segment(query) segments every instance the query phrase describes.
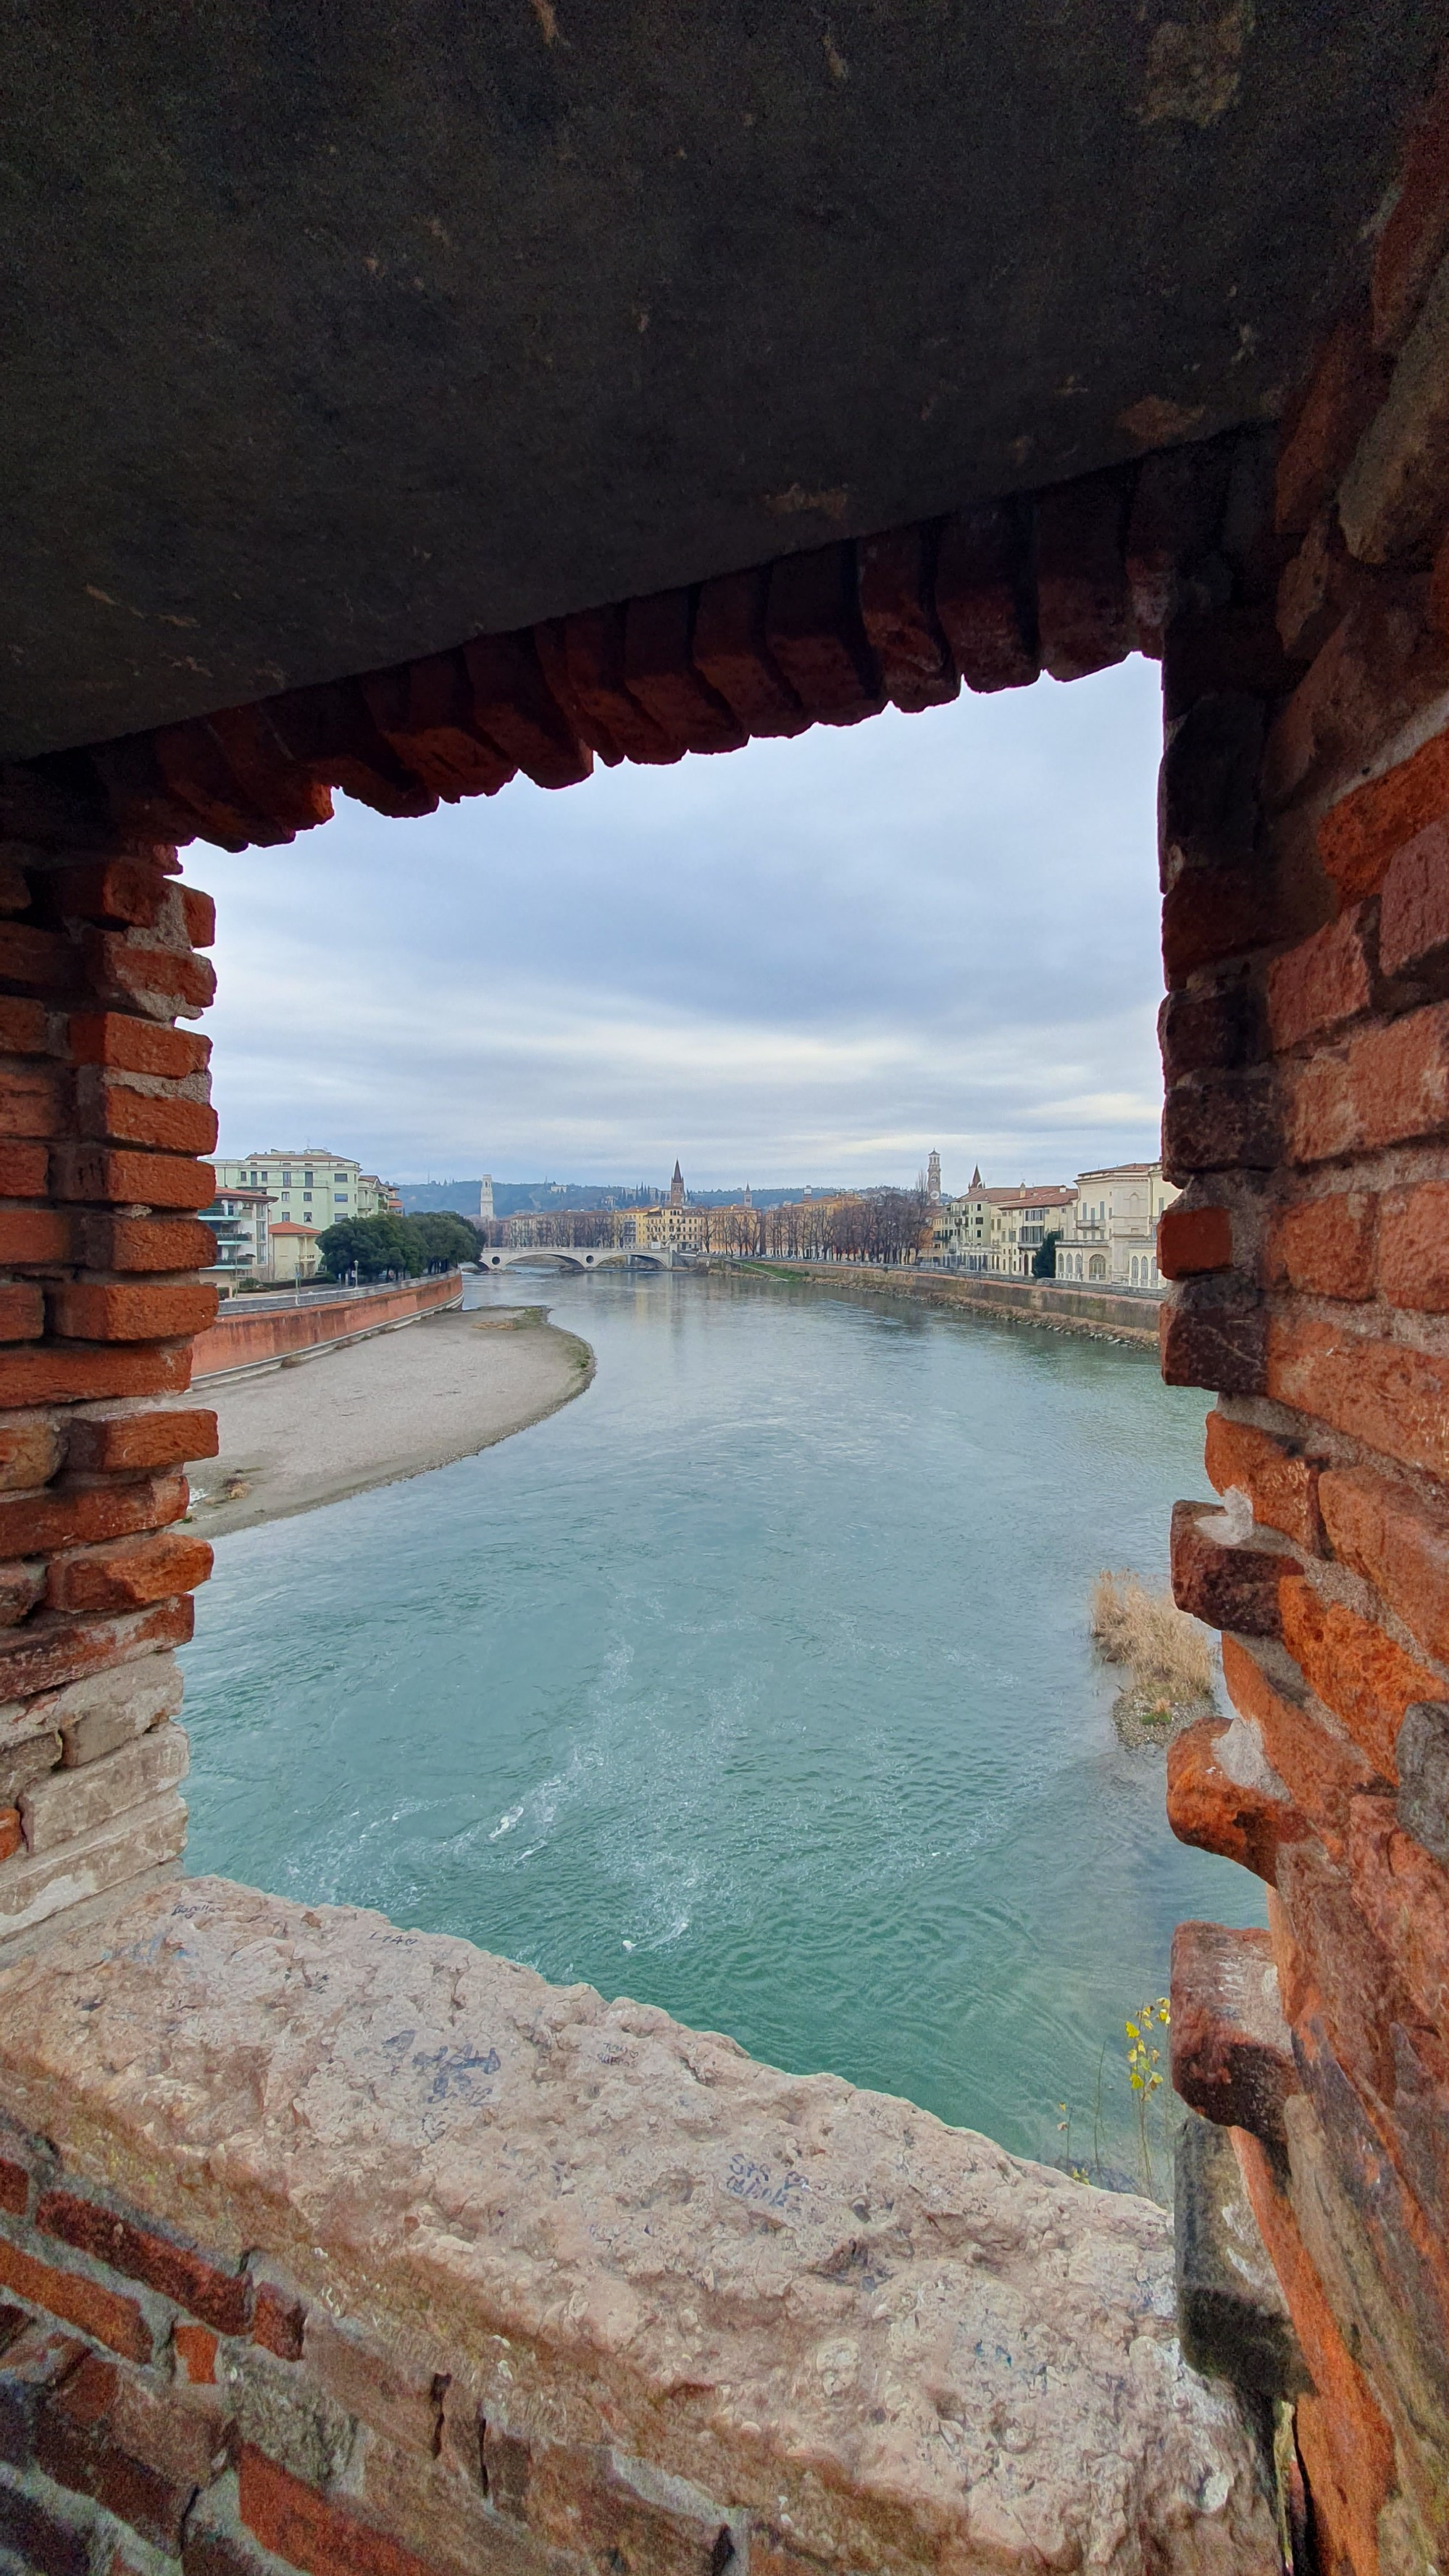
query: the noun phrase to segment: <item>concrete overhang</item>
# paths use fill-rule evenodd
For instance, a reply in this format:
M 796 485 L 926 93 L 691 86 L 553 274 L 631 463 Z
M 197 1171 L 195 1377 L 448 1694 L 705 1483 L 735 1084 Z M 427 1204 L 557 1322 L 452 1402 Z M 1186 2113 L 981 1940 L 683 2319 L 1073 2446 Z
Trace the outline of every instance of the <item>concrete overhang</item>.
M 1041 486 L 1275 412 L 1364 250 L 1449 17 L 1437 0 L 801 0 L 785 10 L 752 0 L 431 0 L 95 9 L 39 0 L 7 21 L 4 186 L 9 347 L 0 503 L 4 662 L 0 758 L 89 743 L 944 511 L 976 496 Z

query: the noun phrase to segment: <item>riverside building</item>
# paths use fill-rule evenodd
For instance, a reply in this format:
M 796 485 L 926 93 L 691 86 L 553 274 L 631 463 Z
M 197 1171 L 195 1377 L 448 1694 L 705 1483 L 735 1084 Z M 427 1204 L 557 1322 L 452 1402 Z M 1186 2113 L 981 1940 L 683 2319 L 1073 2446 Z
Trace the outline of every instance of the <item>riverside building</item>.
M 1057 1242 L 1055 1275 L 1060 1279 L 1156 1289 L 1162 1285 L 1157 1262 L 1156 1229 L 1160 1216 L 1180 1193 L 1165 1181 L 1161 1162 L 1139 1162 L 1089 1171 L 1078 1175 L 1072 1220 Z

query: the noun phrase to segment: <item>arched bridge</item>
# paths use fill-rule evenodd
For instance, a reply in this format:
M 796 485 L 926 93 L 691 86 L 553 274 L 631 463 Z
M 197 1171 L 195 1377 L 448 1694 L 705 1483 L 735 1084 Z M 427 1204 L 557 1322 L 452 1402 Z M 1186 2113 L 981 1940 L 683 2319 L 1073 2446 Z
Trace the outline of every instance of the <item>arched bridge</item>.
M 688 1254 L 673 1246 L 604 1246 L 569 1244 L 554 1244 L 506 1248 L 484 1247 L 478 1255 L 478 1267 L 488 1273 L 550 1261 L 578 1271 L 589 1271 L 608 1265 L 641 1264 L 661 1269 L 690 1266 Z

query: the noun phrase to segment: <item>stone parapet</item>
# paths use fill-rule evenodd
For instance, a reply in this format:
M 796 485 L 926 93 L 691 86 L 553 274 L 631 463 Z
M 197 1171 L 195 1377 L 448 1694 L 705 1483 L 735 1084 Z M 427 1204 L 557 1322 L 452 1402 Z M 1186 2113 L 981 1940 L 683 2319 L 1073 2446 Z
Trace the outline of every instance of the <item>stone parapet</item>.
M 800 1276 L 851 1293 L 903 1295 L 918 1303 L 1041 1324 L 1094 1337 L 1133 1342 L 1156 1351 L 1159 1343 L 1158 1302 L 1152 1296 L 1044 1281 L 998 1279 L 978 1275 L 934 1271 L 915 1266 L 883 1267 L 861 1264 L 787 1260 L 779 1265 L 781 1276 Z
M 602 2567 L 656 2576 L 808 2576 L 824 2567 L 1038 2574 L 1080 2564 L 1126 2576 L 1270 2576 L 1275 2534 L 1254 2451 L 1229 2393 L 1182 2362 L 1174 2318 L 1172 2222 L 1151 2203 L 1092 2190 L 890 2098 L 757 2065 L 728 2039 L 686 2031 L 660 2010 L 546 1982 L 456 1940 L 398 1931 L 374 1914 L 294 1906 L 212 1879 L 142 1895 L 111 1922 L 0 1977 L 0 2546 L 32 2527 L 47 2535 L 35 2564 L 126 2565 L 130 2534 L 194 2576 L 259 2576 L 266 2566 L 381 2576 L 593 2576 Z

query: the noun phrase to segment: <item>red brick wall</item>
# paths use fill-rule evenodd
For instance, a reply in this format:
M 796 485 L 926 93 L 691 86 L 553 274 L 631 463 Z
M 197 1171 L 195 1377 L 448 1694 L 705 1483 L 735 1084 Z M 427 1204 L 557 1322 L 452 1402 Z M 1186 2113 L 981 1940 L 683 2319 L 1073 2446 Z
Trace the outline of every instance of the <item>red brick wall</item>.
M 460 1275 L 455 1272 L 335 1302 L 320 1301 L 304 1306 L 252 1312 L 247 1300 L 238 1301 L 197 1336 L 191 1354 L 196 1379 L 255 1365 L 286 1354 L 324 1346 L 346 1338 L 446 1306 L 460 1295 Z
M 1219 1391 L 1206 1451 L 1212 1484 L 1248 1496 L 1257 1528 L 1237 1546 L 1184 1506 L 1174 1536 L 1178 1599 L 1224 1630 L 1228 1693 L 1269 1773 L 1235 1756 L 1221 1720 L 1175 1748 L 1169 1810 L 1183 1838 L 1230 1854 L 1265 1877 L 1282 2025 L 1275 2082 L 1242 2089 L 1266 2107 L 1235 2139 L 1250 2196 L 1285 2290 L 1315 2387 L 1297 2417 L 1325 2567 L 1361 2576 L 1449 2559 L 1449 270 L 1449 91 L 1431 108 L 1360 300 L 1339 324 L 1283 438 L 1272 496 L 1247 533 L 1230 592 L 1167 626 L 1161 838 L 1168 996 L 1163 1013 L 1166 1156 L 1186 1195 L 1163 1222 L 1160 1263 L 1179 1282 L 1162 1323 L 1167 1377 Z M 1188 1929 L 1177 1954 L 1178 2086 L 1197 2102 L 1243 2042 L 1211 1946 Z
M 198 948 L 213 936 L 210 900 L 180 883 L 174 849 L 112 834 L 68 847 L 63 829 L 40 843 L 9 842 L 0 865 L 0 1544 L 0 1942 L 109 1889 L 174 1866 L 184 1835 L 185 1738 L 172 1722 L 181 1699 L 173 1649 L 191 1634 L 191 1590 L 210 1570 L 210 1549 L 179 1526 L 188 1504 L 183 1462 L 215 1449 L 214 1417 L 201 1411 L 147 1411 L 147 1400 L 186 1389 L 193 1333 L 212 1319 L 216 1296 L 191 1274 L 212 1256 L 211 1237 L 193 1213 L 211 1196 L 212 1174 L 197 1158 L 215 1146 L 205 1040 L 173 1024 L 210 1001 L 214 972 Z

